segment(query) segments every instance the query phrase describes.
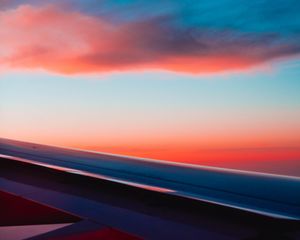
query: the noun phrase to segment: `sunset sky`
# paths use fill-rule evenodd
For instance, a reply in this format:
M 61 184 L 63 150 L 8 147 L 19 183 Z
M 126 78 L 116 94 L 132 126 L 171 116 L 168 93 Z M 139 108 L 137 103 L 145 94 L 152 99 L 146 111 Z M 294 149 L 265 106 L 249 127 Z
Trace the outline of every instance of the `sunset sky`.
M 300 138 L 300 2 L 296 0 L 239 1 L 233 0 L 204 1 L 192 0 L 166 0 L 158 1 L 136 0 L 61 0 L 30 1 L 14 0 L 0 0 L 0 136 L 6 138 L 99 151 L 198 164 L 275 171 L 300 175 Z

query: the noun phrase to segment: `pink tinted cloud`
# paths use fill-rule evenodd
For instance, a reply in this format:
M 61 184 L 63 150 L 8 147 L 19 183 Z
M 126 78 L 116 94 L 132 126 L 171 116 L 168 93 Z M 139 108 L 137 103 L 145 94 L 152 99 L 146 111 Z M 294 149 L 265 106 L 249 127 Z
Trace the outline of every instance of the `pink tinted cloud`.
M 53 6 L 38 6 L 22 5 L 15 9 L 0 11 L 0 67 L 11 69 L 17 68 L 24 69 L 42 69 L 65 74 L 99 72 L 126 70 L 136 70 L 159 69 L 192 73 L 204 73 L 246 69 L 266 61 L 285 51 L 277 47 L 271 49 L 263 45 L 252 46 L 253 40 L 241 39 L 234 43 L 222 33 L 219 40 L 213 39 L 218 36 L 202 37 L 190 35 L 184 32 L 178 36 L 177 32 L 169 28 L 162 27 L 163 18 L 141 22 L 114 25 L 104 19 L 87 15 L 77 12 L 68 12 Z

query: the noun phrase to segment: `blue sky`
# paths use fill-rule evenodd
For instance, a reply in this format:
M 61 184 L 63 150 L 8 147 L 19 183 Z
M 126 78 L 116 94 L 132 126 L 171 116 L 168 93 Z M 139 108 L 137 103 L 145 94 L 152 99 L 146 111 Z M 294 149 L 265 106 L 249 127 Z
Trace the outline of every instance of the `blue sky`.
M 233 159 L 237 162 L 253 159 L 259 161 L 276 160 L 300 162 L 300 62 L 299 58 L 300 48 L 300 2 L 291 0 L 283 1 L 235 1 L 231 0 L 209 1 L 134 1 L 82 1 L 78 0 L 50 1 L 20 1 L 3 1 L 0 7 L 0 112 L 1 118 L 0 133 L 2 137 L 49 144 L 178 161 L 201 163 L 208 158 L 212 164 Z M 219 149 L 225 149 L 236 152 L 224 153 Z M 239 149 L 251 149 L 246 154 Z M 217 151 L 208 153 L 209 148 Z

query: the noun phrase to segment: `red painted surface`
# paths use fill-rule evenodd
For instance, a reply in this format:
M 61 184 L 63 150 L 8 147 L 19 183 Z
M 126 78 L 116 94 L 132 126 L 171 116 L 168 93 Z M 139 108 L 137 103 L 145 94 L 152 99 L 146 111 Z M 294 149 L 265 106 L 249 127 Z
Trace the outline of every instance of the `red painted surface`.
M 84 239 L 94 240 L 98 239 L 105 240 L 137 240 L 141 239 L 137 237 L 120 231 L 112 228 L 106 228 L 96 231 L 89 232 L 73 235 L 66 236 L 62 237 L 58 237 L 49 239 L 50 240 L 86 240 Z
M 68 223 L 76 222 L 80 220 L 80 218 L 72 215 L 50 207 L 40 204 L 6 192 L 0 191 L 0 203 L 1 213 L 0 222 L 0 226 L 9 226 L 24 225 L 45 224 Z

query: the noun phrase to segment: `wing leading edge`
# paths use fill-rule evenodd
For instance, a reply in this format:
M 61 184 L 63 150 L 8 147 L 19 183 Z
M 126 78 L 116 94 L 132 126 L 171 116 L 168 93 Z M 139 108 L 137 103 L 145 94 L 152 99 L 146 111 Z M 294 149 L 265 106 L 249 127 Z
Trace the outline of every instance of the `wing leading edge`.
M 296 220 L 300 220 L 300 178 L 228 169 L 200 166 L 188 164 L 175 163 L 108 154 L 85 151 L 49 146 L 6 139 L 0 139 L 0 154 L 6 158 L 67 172 L 111 181 L 146 189 L 198 200 L 256 213 L 262 215 L 285 219 Z

